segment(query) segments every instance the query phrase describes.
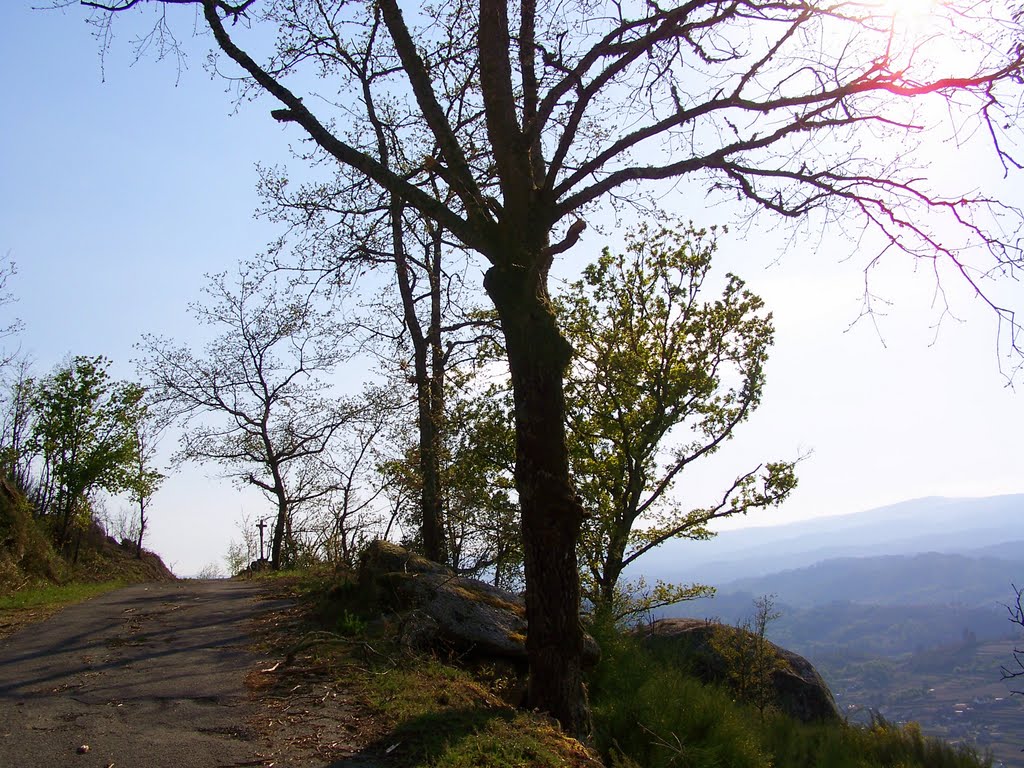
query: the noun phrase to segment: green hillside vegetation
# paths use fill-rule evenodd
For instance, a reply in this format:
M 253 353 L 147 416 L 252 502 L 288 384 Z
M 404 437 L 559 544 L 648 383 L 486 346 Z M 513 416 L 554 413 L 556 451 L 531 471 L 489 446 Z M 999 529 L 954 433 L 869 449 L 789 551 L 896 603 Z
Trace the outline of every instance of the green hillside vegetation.
M 129 583 L 173 579 L 173 575 L 156 554 L 145 550 L 140 553 L 133 542 L 118 543 L 106 536 L 98 525 L 90 519 L 72 556 L 62 556 L 54 547 L 44 520 L 35 516 L 30 501 L 6 478 L 0 476 L 0 637 L 27 621 L 42 618 L 47 611 Z
M 46 377 L 33 377 L 24 361 L 7 373 L 14 377 L 4 385 L 0 438 L 0 609 L 61 604 L 95 594 L 101 583 L 111 587 L 126 583 L 174 578 L 160 558 L 142 548 L 146 524 L 146 504 L 163 478 L 152 466 L 152 437 L 157 426 L 149 413 L 143 386 L 112 379 L 108 373 L 111 362 L 103 357 L 74 356 L 57 365 Z M 129 540 L 119 542 L 107 535 L 97 515 L 97 500 L 120 495 L 133 504 L 135 525 Z M 6 620 L 0 630 L 12 624 Z
M 788 768 L 868 768 L 874 766 L 945 768 L 975 768 L 990 764 L 971 750 L 924 738 L 915 725 L 898 727 L 879 720 L 869 725 L 805 725 L 769 708 L 762 713 L 755 705 L 739 703 L 726 688 L 703 684 L 685 670 L 646 650 L 633 635 L 610 627 L 591 629 L 602 648 L 601 662 L 589 674 L 588 685 L 594 720 L 594 737 L 589 751 L 561 735 L 549 719 L 518 709 L 526 682 L 523 671 L 508 663 L 443 657 L 411 651 L 398 640 L 399 628 L 382 617 L 349 580 L 315 579 L 305 575 L 302 588 L 313 632 L 301 635 L 305 641 L 292 647 L 293 674 L 308 683 L 313 669 L 345 680 L 386 724 L 386 734 L 377 736 L 377 743 L 391 747 L 386 765 L 448 768 L 532 766 L 642 768 L 766 768 L 779 765 Z

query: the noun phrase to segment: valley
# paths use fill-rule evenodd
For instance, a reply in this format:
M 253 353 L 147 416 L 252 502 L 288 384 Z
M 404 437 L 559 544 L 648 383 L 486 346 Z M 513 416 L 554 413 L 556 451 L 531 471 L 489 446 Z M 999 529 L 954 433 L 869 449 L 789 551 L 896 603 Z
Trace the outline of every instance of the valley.
M 999 668 L 1012 657 L 1013 641 L 1003 640 L 922 651 L 893 659 L 850 660 L 835 656 L 809 657 L 827 681 L 840 707 L 853 722 L 868 722 L 875 713 L 894 723 L 918 722 L 924 735 L 936 736 L 953 743 L 967 743 L 992 753 L 994 767 L 1023 768 L 1024 758 L 1024 697 L 1012 695 L 1006 682 L 1000 679 Z

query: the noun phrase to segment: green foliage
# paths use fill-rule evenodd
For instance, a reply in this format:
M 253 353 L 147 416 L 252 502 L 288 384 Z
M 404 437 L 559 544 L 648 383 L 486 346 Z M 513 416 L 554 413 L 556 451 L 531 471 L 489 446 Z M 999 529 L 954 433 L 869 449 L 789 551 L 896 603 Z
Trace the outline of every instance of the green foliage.
M 756 707 L 762 719 L 774 699 L 773 677 L 776 671 L 785 668 L 785 664 L 766 637 L 768 625 L 780 617 L 780 613 L 774 609 L 774 597 L 762 596 L 755 601 L 755 613 L 735 628 L 722 625 L 717 627 L 711 639 L 711 646 L 724 661 L 727 667 L 727 682 L 738 699 Z
M 28 448 L 42 458 L 43 465 L 40 489 L 35 500 L 37 512 L 51 518 L 54 538 L 58 547 L 66 547 L 73 529 L 83 530 L 92 519 L 88 496 L 93 490 L 100 489 L 115 493 L 129 489 L 131 468 L 136 454 L 134 434 L 145 412 L 142 402 L 144 391 L 139 385 L 112 381 L 108 373 L 110 361 L 103 357 L 76 356 L 34 386 L 32 406 L 35 417 Z
M 0 593 L 13 592 L 31 583 L 60 580 L 67 570 L 65 564 L 54 552 L 49 539 L 33 517 L 31 505 L 22 493 L 4 478 L 0 483 Z
M 708 538 L 710 521 L 781 503 L 796 485 L 793 462 L 768 462 L 738 476 L 716 504 L 695 510 L 680 505 L 670 492 L 684 470 L 701 457 L 713 455 L 760 403 L 764 384 L 764 367 L 775 330 L 760 298 L 745 289 L 742 279 L 728 274 L 720 297 L 708 301 L 702 298 L 716 248 L 715 230 L 641 228 L 628 236 L 625 254 L 614 254 L 607 249 L 559 301 L 559 318 L 576 355 L 565 382 L 573 476 L 590 514 L 579 544 L 585 596 L 600 610 L 610 610 L 620 618 L 707 593 L 705 588 L 663 584 L 619 588 L 619 578 L 624 568 L 651 549 L 673 538 Z
M 336 620 L 335 627 L 335 631 L 342 636 L 352 636 L 361 634 L 366 629 L 366 624 L 365 620 L 353 613 L 347 610 L 343 610 Z
M 498 387 L 479 387 L 472 373 L 464 371 L 450 377 L 446 401 L 448 408 L 439 441 L 440 485 L 444 525 L 451 566 L 460 572 L 472 574 L 486 569 L 497 586 L 513 589 L 521 586 L 522 552 L 519 527 L 519 510 L 513 477 L 515 457 L 515 435 L 510 403 Z M 421 492 L 418 451 L 411 447 L 402 458 L 384 463 L 379 468 L 387 478 L 390 492 L 402 509 L 402 516 L 408 530 L 418 530 L 421 513 L 417 501 Z M 406 542 L 415 548 L 418 542 Z
M 578 549 L 585 598 L 598 610 L 620 619 L 634 619 L 655 608 L 710 594 L 703 585 L 619 583 L 623 570 L 649 550 L 673 538 L 705 539 L 713 535 L 707 526 L 713 520 L 780 504 L 796 486 L 794 462 L 767 462 L 741 474 L 714 504 L 695 509 L 681 505 L 671 492 L 684 471 L 700 458 L 716 453 L 760 403 L 765 380 L 764 368 L 774 332 L 770 314 L 737 276 L 727 275 L 720 296 L 704 300 L 716 245 L 715 230 L 642 228 L 629 235 L 624 255 L 606 251 L 556 303 L 559 323 L 575 354 L 565 382 L 569 452 L 574 482 L 589 516 L 584 524 Z M 452 548 L 475 532 L 484 562 L 518 564 L 521 559 L 516 536 L 513 470 L 515 451 L 511 393 L 507 382 L 473 388 L 471 379 L 459 382 L 465 391 L 452 393 L 446 424 L 443 483 Z M 482 369 L 492 376 L 504 353 L 492 341 L 481 349 Z
M 596 746 L 610 765 L 625 768 L 666 768 L 684 765 L 690 768 L 767 768 L 772 765 L 794 768 L 979 768 L 990 764 L 969 749 L 925 738 L 915 724 L 899 727 L 878 720 L 870 728 L 843 724 L 805 725 L 778 712 L 766 711 L 762 718 L 756 706 L 735 701 L 731 690 L 701 684 L 681 670 L 650 654 L 634 636 L 619 633 L 605 624 L 591 628 L 602 647 L 602 659 L 590 678 L 590 691 L 596 730 Z

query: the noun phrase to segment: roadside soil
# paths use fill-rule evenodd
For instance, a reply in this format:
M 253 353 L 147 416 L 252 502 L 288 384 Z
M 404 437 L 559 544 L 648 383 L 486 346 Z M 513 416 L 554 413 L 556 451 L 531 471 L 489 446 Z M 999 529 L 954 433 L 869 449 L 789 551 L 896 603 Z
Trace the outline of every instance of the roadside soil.
M 300 637 L 301 617 L 295 603 L 259 582 L 221 580 L 156 583 L 124 588 L 71 607 L 0 640 L 0 765 L 22 768 L 129 768 L 284 766 L 295 768 L 386 768 L 387 728 L 359 696 L 311 658 L 302 656 L 285 664 L 286 644 Z

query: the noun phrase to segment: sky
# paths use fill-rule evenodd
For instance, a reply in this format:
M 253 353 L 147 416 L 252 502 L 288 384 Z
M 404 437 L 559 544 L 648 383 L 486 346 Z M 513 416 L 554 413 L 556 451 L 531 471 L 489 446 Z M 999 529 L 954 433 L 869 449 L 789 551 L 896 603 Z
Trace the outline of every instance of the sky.
M 133 64 L 127 40 L 117 40 L 104 65 L 79 9 L 37 11 L 21 0 L 0 3 L 0 69 L 6 76 L 0 123 L 0 251 L 16 263 L 18 271 L 10 286 L 19 302 L 1 311 L 24 321 L 21 345 L 43 374 L 68 355 L 104 355 L 112 359 L 115 378 L 134 378 L 133 347 L 143 333 L 161 334 L 189 344 L 198 338 L 187 313 L 187 303 L 199 298 L 205 274 L 231 269 L 239 260 L 255 256 L 280 232 L 275 225 L 255 218 L 257 163 L 284 163 L 297 132 L 270 119 L 267 99 L 234 109 L 228 84 L 203 69 L 207 39 L 193 40 L 187 68 L 179 72 L 174 61 L 148 56 Z M 798 467 L 800 486 L 783 506 L 728 525 L 783 523 L 828 514 L 849 513 L 923 496 L 978 496 L 1024 492 L 1019 446 L 1024 424 L 1020 389 L 1007 386 L 997 348 L 995 318 L 961 284 L 946 284 L 957 316 L 934 326 L 940 316 L 929 272 L 903 260 L 886 261 L 874 274 L 874 284 L 891 302 L 878 317 L 860 321 L 865 256 L 832 239 L 794 238 L 768 218 L 745 230 L 735 225 L 739 212 L 722 205 L 704 208 L 691 188 L 678 207 L 701 224 L 733 224 L 732 233 L 720 240 L 719 264 L 741 275 L 775 315 L 776 342 L 768 367 L 763 404 L 723 452 L 682 480 L 679 491 L 694 507 L 710 503 L 733 477 L 763 461 L 807 455 Z M 148 544 L 181 576 L 222 561 L 240 520 L 271 513 L 267 501 L 218 477 L 216 466 L 177 470 L 153 500 Z M 573 279 L 605 242 L 593 233 L 557 266 L 560 279 Z M 937 151 L 934 172 L 973 183 L 976 157 Z M 1021 205 L 1023 187 L 1012 177 L 999 191 L 1007 201 Z M 354 365 L 343 374 L 359 381 L 368 373 Z M 1021 285 L 1008 284 L 1001 289 L 1017 300 Z

